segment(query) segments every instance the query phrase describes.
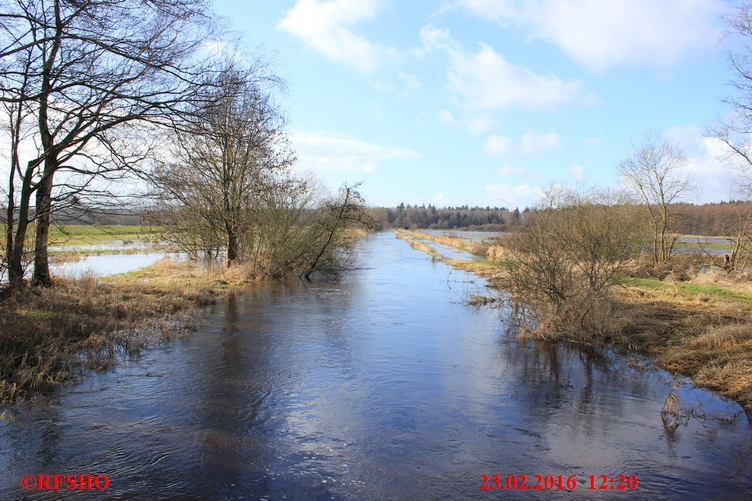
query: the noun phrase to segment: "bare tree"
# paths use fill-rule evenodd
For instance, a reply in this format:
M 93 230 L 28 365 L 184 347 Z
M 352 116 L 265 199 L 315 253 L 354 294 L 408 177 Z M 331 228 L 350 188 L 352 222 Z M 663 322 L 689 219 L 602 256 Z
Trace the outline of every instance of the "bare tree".
M 208 104 L 192 114 L 196 121 L 173 135 L 174 146 L 169 161 L 158 162 L 150 176 L 159 205 L 154 213 L 155 221 L 165 226 L 167 240 L 196 255 L 214 259 L 224 249 L 228 267 L 237 261 L 243 261 L 252 275 L 277 278 L 293 271 L 307 279 L 316 271 L 331 271 L 341 259 L 341 253 L 353 240 L 348 232 L 356 225 L 367 226 L 368 220 L 363 201 L 355 186 L 343 186 L 338 197 L 326 197 L 314 178 L 303 179 L 292 175 L 291 168 L 296 157 L 290 148 L 283 116 L 274 104 L 271 92 L 278 81 L 264 71 L 265 65 L 260 63 L 247 66 L 232 60 L 211 87 L 212 98 L 206 100 Z
M 147 122 L 158 126 L 173 125 L 190 103 L 201 97 L 196 91 L 199 80 L 207 71 L 207 65 L 197 56 L 213 30 L 204 0 L 18 0 L 3 3 L 0 19 L 0 101 L 17 110 L 16 127 L 21 125 L 20 117 L 25 117 L 33 132 L 32 153 L 23 161 L 15 158 L 12 168 L 20 191 L 8 195 L 19 197 L 8 204 L 15 206 L 15 232 L 7 243 L 11 287 L 17 287 L 23 280 L 21 260 L 26 232 L 31 221 L 36 220 L 36 232 L 34 282 L 43 285 L 51 284 L 47 249 L 50 218 L 56 200 L 74 201 L 77 194 L 91 188 L 97 180 L 107 176 L 120 177 L 124 169 L 143 159 L 146 151 L 123 143 L 124 134 L 145 139 L 149 135 L 140 127 Z M 31 208 L 32 196 L 36 206 Z
M 357 228 L 369 229 L 374 225 L 366 210 L 364 200 L 356 189 L 360 184 L 350 186 L 346 184 L 340 188 L 338 197 L 327 202 L 319 209 L 313 225 L 310 237 L 306 243 L 306 247 L 309 251 L 308 257 L 303 263 L 303 268 L 299 275 L 309 281 L 312 273 L 318 270 L 325 271 L 333 269 L 338 257 L 337 253 L 346 248 L 355 240 L 347 231 Z
M 639 201 L 645 207 L 653 232 L 653 254 L 654 262 L 664 262 L 670 259 L 675 238 L 670 239 L 666 236 L 670 217 L 670 204 L 678 202 L 695 190 L 692 176 L 680 170 L 689 162 L 680 147 L 669 142 L 658 131 L 646 131 L 640 144 L 633 145 L 634 153 L 626 159 L 619 162 L 616 167 L 624 185 Z
M 275 105 L 268 86 L 278 84 L 279 80 L 263 72 L 264 65 L 260 62 L 244 67 L 236 62 L 229 62 L 211 84 L 205 104 L 192 113 L 195 119 L 190 126 L 173 134 L 174 145 L 171 156 L 173 160 L 158 162 L 155 171 L 149 175 L 156 187 L 156 195 L 176 210 L 164 212 L 162 216 L 172 214 L 178 231 L 172 234 L 176 243 L 206 251 L 218 245 L 226 250 L 228 267 L 244 253 L 241 247 L 242 236 L 249 232 L 256 216 L 255 212 L 269 193 L 288 181 L 287 174 L 295 159 L 286 133 L 284 117 Z
M 727 55 L 734 77 L 728 82 L 733 91 L 723 102 L 731 109 L 722 119 L 708 127 L 708 133 L 727 145 L 727 155 L 722 158 L 738 172 L 735 183 L 741 195 L 746 198 L 752 198 L 752 143 L 749 136 L 752 130 L 752 2 L 747 0 L 740 3 L 733 12 L 724 17 L 728 29 L 726 36 L 734 38 L 740 42 L 738 51 L 729 51 Z
M 532 319 L 538 336 L 554 339 L 562 336 L 575 339 L 586 339 L 593 335 L 602 335 L 609 327 L 609 290 L 624 262 L 631 257 L 639 240 L 633 206 L 622 203 L 621 197 L 602 191 L 554 187 L 547 191 L 544 201 L 517 230 L 499 239 L 508 255 L 500 264 L 503 273 L 494 278 L 501 290 L 510 292 L 517 310 Z
M 739 4 L 734 12 L 724 17 L 728 29 L 727 36 L 732 36 L 741 41 L 736 52 L 729 52 L 727 56 L 735 76 L 729 83 L 734 92 L 723 101 L 731 109 L 722 119 L 708 127 L 708 134 L 720 140 L 726 147 L 726 154 L 719 158 L 735 170 L 736 175 L 732 180 L 738 195 L 747 200 L 752 199 L 752 142 L 749 137 L 752 131 L 752 41 L 752 2 L 746 1 Z M 729 238 L 734 247 L 731 253 L 725 256 L 724 268 L 728 271 L 743 270 L 746 266 L 749 258 L 752 227 L 752 212 L 739 213 L 733 233 Z

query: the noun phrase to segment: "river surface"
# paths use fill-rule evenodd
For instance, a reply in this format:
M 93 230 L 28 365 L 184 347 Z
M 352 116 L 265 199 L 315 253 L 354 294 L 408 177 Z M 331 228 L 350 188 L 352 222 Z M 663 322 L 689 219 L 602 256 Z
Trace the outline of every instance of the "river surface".
M 464 300 L 482 283 L 431 259 L 388 232 L 364 238 L 359 247 L 356 269 L 339 279 L 306 283 L 296 280 L 256 286 L 232 301 L 207 309 L 205 326 L 195 333 L 119 364 L 114 371 L 90 374 L 82 383 L 7 409 L 0 423 L 0 499 L 168 499 L 172 500 L 277 499 L 606 499 L 708 499 L 739 500 L 752 498 L 752 427 L 738 405 L 682 384 L 677 391 L 697 411 L 736 418 L 730 423 L 692 421 L 673 432 L 664 430 L 659 411 L 676 380 L 664 372 L 642 368 L 642 360 L 608 351 L 592 352 L 519 341 L 508 326 L 502 309 L 472 308 Z M 21 477 L 58 474 L 105 474 L 110 482 L 105 490 L 91 492 L 22 490 Z M 535 486 L 535 475 L 577 479 L 575 490 L 481 490 L 484 474 L 495 488 L 494 473 L 504 486 L 509 475 L 527 475 L 527 485 Z M 591 490 L 589 476 L 615 478 L 620 474 L 638 479 L 637 490 Z

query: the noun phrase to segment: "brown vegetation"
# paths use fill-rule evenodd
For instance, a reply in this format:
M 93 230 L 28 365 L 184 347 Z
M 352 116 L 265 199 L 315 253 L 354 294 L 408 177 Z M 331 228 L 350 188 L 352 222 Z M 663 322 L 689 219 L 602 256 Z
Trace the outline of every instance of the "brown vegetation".
M 627 347 L 654 355 L 656 364 L 672 372 L 691 377 L 696 383 L 719 392 L 739 402 L 748 411 L 752 411 L 752 305 L 748 302 L 723 299 L 708 294 L 678 292 L 675 288 L 655 289 L 633 286 L 618 291 L 614 296 L 612 320 L 613 330 L 611 340 Z
M 739 402 L 748 412 L 752 412 L 752 283 L 746 275 L 730 275 L 720 270 L 698 274 L 698 256 L 675 256 L 673 263 L 656 268 L 636 260 L 624 263 L 621 272 L 625 276 L 656 278 L 621 280 L 624 284 L 609 288 L 609 295 L 600 304 L 592 325 L 577 329 L 562 329 L 555 317 L 541 317 L 542 323 L 528 325 L 529 329 L 519 332 L 524 337 L 550 342 L 560 340 L 584 344 L 613 343 L 635 351 L 651 355 L 656 365 L 675 373 L 690 377 L 698 384 L 718 392 Z M 435 236 L 397 230 L 397 237 L 408 240 L 411 245 L 456 268 L 473 272 L 488 279 L 491 286 L 506 292 L 508 268 L 499 263 L 447 259 L 415 238 L 435 240 Z M 684 417 L 667 402 L 666 419 L 675 421 Z M 496 246 L 493 254 L 508 260 L 512 253 Z M 524 311 L 528 303 L 516 304 L 515 312 Z M 472 304 L 483 304 L 479 298 L 471 298 Z
M 3 314 L 0 318 L 0 402 L 12 401 L 35 390 L 49 390 L 67 381 L 75 380 L 84 370 L 105 368 L 117 360 L 117 355 L 133 355 L 143 348 L 170 339 L 195 322 L 192 310 L 239 291 L 250 279 L 241 266 L 229 269 L 219 266 L 210 268 L 188 263 L 176 263 L 166 260 L 138 272 L 100 280 L 89 277 L 75 280 L 54 278 L 54 287 L 37 290 L 24 289 L 3 299 Z
M 491 245 L 489 242 L 483 241 L 479 241 L 464 237 L 458 233 L 442 233 L 442 235 L 432 235 L 420 232 L 421 236 L 425 235 L 425 238 L 440 244 L 447 245 L 457 248 L 478 256 L 485 257 Z

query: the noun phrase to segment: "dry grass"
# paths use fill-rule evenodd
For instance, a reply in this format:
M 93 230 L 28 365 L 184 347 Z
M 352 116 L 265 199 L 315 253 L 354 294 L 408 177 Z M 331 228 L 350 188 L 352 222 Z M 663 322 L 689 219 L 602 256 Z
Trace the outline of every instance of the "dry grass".
M 79 262 L 82 258 L 82 254 L 78 252 L 72 251 L 64 251 L 60 252 L 54 252 L 50 254 L 50 261 L 54 264 L 59 264 L 75 262 Z
M 587 333 L 580 332 L 575 340 L 562 335 L 569 331 L 558 328 L 555 321 L 542 322 L 533 333 L 525 332 L 525 336 L 536 339 L 554 340 L 563 339 L 593 343 L 612 342 L 653 356 L 657 365 L 670 371 L 690 377 L 698 384 L 718 392 L 740 403 L 748 412 L 752 412 L 752 280 L 746 276 L 730 276 L 721 271 L 697 274 L 696 256 L 677 260 L 674 264 L 651 271 L 643 264 L 633 263 L 633 276 L 654 277 L 649 279 L 625 280 L 625 286 L 614 288 L 602 316 L 606 322 L 599 335 L 588 338 Z M 503 272 L 489 263 L 443 258 L 427 246 L 414 239 L 410 232 L 398 231 L 397 236 L 409 241 L 414 248 L 424 251 L 454 267 L 493 279 Z M 668 428 L 675 428 L 691 417 L 702 417 L 698 410 L 684 409 L 677 398 L 667 400 L 663 415 Z M 506 255 L 504 249 L 491 247 L 492 260 L 502 260 Z
M 50 390 L 61 384 L 75 379 L 88 369 L 106 368 L 121 355 L 131 355 L 146 347 L 159 343 L 178 335 L 195 322 L 192 312 L 198 307 L 215 302 L 238 291 L 250 280 L 246 271 L 240 266 L 229 269 L 222 267 L 208 268 L 192 263 L 176 263 L 165 260 L 141 271 L 100 280 L 90 277 L 72 280 L 57 277 L 52 288 L 31 291 L 27 289 L 2 299 L 3 314 L 0 318 L 0 402 L 23 398 L 31 392 Z
M 465 238 L 455 233 L 445 233 L 441 235 L 436 235 L 420 232 L 408 232 L 414 235 L 424 239 L 430 240 L 439 244 L 451 246 L 478 256 L 485 257 L 489 248 L 489 244 L 468 238 Z
M 423 240 L 429 240 L 448 245 L 447 243 L 438 241 L 443 238 L 418 232 L 397 229 L 399 230 L 392 230 L 395 234 L 396 238 L 407 241 L 414 249 L 427 253 L 434 261 L 442 261 L 456 269 L 474 273 L 479 276 L 486 278 L 492 278 L 501 272 L 490 261 L 458 259 L 449 258 L 442 255 L 429 246 L 420 241 Z M 466 239 L 460 239 L 463 243 L 467 241 Z
M 673 288 L 660 289 L 636 287 L 619 288 L 614 291 L 610 319 L 611 323 L 610 336 L 607 340 L 635 350 L 653 355 L 655 364 L 674 373 L 690 377 L 698 384 L 716 391 L 739 402 L 748 411 L 752 411 L 752 305 L 748 302 L 728 299 L 712 295 L 681 292 Z
M 405 230 L 392 230 L 395 234 L 396 238 L 407 241 L 412 248 L 426 253 L 435 260 L 444 260 L 442 256 L 433 249 L 419 240 L 424 239 L 422 234 L 418 234 L 414 232 Z

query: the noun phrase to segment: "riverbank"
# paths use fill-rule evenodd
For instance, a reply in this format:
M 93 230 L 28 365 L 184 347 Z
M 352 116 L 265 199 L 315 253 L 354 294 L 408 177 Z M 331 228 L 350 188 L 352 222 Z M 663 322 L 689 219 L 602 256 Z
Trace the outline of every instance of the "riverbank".
M 239 292 L 252 280 L 242 266 L 227 267 L 220 265 L 209 267 L 195 263 L 164 260 L 138 271 L 104 278 L 87 277 L 76 279 L 54 278 L 54 287 L 45 289 L 25 289 L 2 300 L 3 314 L 0 318 L 0 403 L 26 397 L 32 391 L 46 391 L 78 378 L 87 370 L 107 368 L 123 355 L 135 355 L 142 349 L 165 341 L 180 335 L 197 322 L 195 310 Z
M 576 492 L 547 490 L 546 499 L 603 499 L 602 492 L 589 490 L 589 476 L 622 471 L 639 479 L 639 499 L 746 499 L 751 491 L 752 427 L 738 406 L 644 365 L 645 356 L 621 356 L 613 349 L 583 350 L 561 343 L 522 342 L 507 334 L 510 327 L 492 308 L 470 308 L 459 299 L 477 290 L 478 280 L 436 262 L 388 233 L 373 234 L 355 248 L 352 268 L 342 280 L 268 280 L 202 311 L 202 325 L 183 339 L 150 349 L 110 370 L 90 374 L 80 383 L 0 409 L 0 430 L 0 499 L 22 499 L 26 493 L 18 483 L 28 472 L 91 471 L 107 474 L 121 498 L 210 499 L 476 499 L 485 475 L 515 473 L 576 476 Z M 685 408 L 704 410 L 709 420 L 693 419 L 670 434 L 663 427 L 660 413 L 667 395 L 679 395 Z M 512 499 L 536 498 L 529 492 L 509 495 Z M 617 499 L 631 494 L 611 493 Z
M 100 277 L 91 271 L 78 278 L 53 277 L 53 288 L 26 289 L 0 296 L 0 404 L 24 398 L 34 391 L 48 391 L 81 377 L 87 370 L 107 368 L 121 357 L 137 354 L 144 348 L 161 343 L 180 335 L 197 322 L 196 310 L 242 292 L 248 284 L 264 279 L 251 264 L 236 263 L 230 268 L 220 261 L 212 264 L 164 259 L 155 264 L 132 272 Z M 129 244 L 153 242 L 159 229 L 135 226 L 117 226 L 99 227 L 71 226 L 63 228 L 70 249 L 61 261 L 71 262 L 98 254 L 99 249 L 85 247 L 92 245 L 117 246 L 112 254 L 129 254 Z M 349 229 L 340 243 L 349 246 L 369 234 L 363 229 Z M 121 252 L 118 244 L 128 243 Z
M 593 336 L 592 344 L 611 343 L 652 356 L 656 365 L 669 371 L 689 377 L 697 384 L 713 390 L 738 402 L 752 415 L 752 283 L 730 280 L 724 273 L 712 271 L 678 280 L 671 274 L 663 280 L 632 278 L 621 278 L 619 285 L 612 288 L 609 317 L 610 327 L 606 336 Z M 456 268 L 475 273 L 488 279 L 492 288 L 502 272 L 492 259 L 503 259 L 503 250 L 497 247 L 475 248 L 475 254 L 483 253 L 491 259 L 463 260 L 446 258 L 426 244 L 426 240 L 470 251 L 470 243 L 465 239 L 399 230 L 395 236 L 407 241 L 414 247 Z M 523 334 L 531 338 L 541 338 L 535 332 Z

